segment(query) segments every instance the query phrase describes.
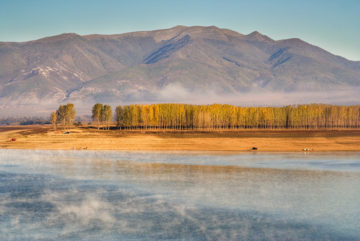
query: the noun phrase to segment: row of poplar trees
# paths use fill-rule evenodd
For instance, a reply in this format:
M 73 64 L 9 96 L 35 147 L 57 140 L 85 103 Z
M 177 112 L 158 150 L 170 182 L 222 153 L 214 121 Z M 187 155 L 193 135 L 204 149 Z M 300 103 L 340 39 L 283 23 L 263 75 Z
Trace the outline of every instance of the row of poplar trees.
M 360 106 L 340 106 L 320 104 L 298 105 L 279 107 L 239 107 L 232 105 L 223 104 L 201 105 L 177 104 L 144 104 L 142 105 L 128 105 L 116 107 L 115 116 L 118 127 L 125 129 L 146 129 L 150 128 L 161 129 L 226 129 L 249 128 L 353 128 L 360 128 Z
M 55 111 L 51 113 L 51 115 L 50 120 L 55 130 L 57 127 L 60 123 L 64 129 L 67 128 L 71 127 L 75 120 L 76 112 L 74 106 L 75 105 L 70 103 L 68 104 L 59 106 L 58 110 Z
M 105 124 L 106 129 L 109 129 L 113 121 L 112 109 L 110 105 L 104 105 L 100 103 L 98 103 L 94 105 L 92 109 L 92 121 L 96 123 L 98 130 L 102 124 L 103 127 Z
M 360 105 L 348 106 L 340 106 L 320 104 L 298 105 L 279 107 L 240 107 L 232 105 L 223 104 L 201 105 L 177 104 L 145 104 L 141 105 L 133 105 L 117 106 L 115 112 L 115 117 L 118 127 L 124 129 L 227 129 L 250 128 L 310 128 L 314 129 L 319 128 L 360 128 Z M 51 117 L 51 121 L 55 128 L 60 124 L 65 128 L 69 128 L 75 120 L 76 111 L 72 103 L 64 105 L 60 105 L 57 111 L 52 112 Z M 92 118 L 97 127 L 104 126 L 107 130 L 113 124 L 113 114 L 111 106 L 98 103 L 92 107 Z

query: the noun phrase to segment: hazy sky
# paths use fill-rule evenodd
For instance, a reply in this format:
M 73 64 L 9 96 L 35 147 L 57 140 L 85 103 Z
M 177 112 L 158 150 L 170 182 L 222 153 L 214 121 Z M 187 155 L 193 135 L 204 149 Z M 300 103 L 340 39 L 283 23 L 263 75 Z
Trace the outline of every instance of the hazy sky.
M 143 30 L 149 30 L 172 27 L 176 25 L 202 25 L 206 26 L 213 25 L 234 30 L 246 34 L 256 30 L 274 39 L 280 39 L 297 37 L 327 50 L 335 54 L 340 55 L 352 60 L 360 60 L 360 0 L 222 0 L 87 0 L 0 0 L 0 41 L 23 41 L 37 39 L 45 36 L 54 35 L 66 32 L 73 32 L 84 35 L 92 33 L 111 34 Z

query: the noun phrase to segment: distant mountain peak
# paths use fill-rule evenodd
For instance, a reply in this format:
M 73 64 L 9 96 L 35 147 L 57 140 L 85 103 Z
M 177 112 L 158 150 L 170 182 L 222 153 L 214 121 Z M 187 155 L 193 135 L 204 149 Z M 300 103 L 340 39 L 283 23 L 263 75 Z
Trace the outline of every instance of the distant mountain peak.
M 169 29 L 181 29 L 188 28 L 188 26 L 182 25 L 177 25 L 171 28 Z
M 37 41 L 42 42 L 59 41 L 75 39 L 79 39 L 82 38 L 81 36 L 75 33 L 65 33 L 61 34 L 53 36 L 42 38 L 38 40 L 34 40 Z M 33 40 L 32 42 L 34 42 Z
M 256 31 L 254 31 L 247 35 L 252 36 L 261 36 L 263 35 L 259 32 L 255 30 Z
M 274 41 L 274 40 L 265 35 L 264 35 L 257 31 L 254 31 L 247 35 L 248 38 L 252 40 L 263 41 Z

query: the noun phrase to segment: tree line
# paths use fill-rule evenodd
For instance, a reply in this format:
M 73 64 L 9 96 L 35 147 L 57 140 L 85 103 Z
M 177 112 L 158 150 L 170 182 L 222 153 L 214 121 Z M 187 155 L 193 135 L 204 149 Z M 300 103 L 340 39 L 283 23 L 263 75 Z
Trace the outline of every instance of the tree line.
M 48 124 L 50 123 L 48 118 L 44 117 L 34 117 L 30 116 L 28 117 L 14 117 L 0 118 L 0 126 L 3 125 L 39 125 Z
M 150 128 L 163 129 L 230 129 L 263 128 L 269 128 L 273 129 L 280 128 L 360 128 L 360 106 L 340 106 L 321 104 L 295 105 L 280 107 L 241 107 L 225 104 L 200 105 L 180 104 L 144 104 L 142 105 L 133 105 L 117 106 L 115 112 L 116 121 L 118 127 L 126 129 L 146 129 Z
M 268 128 L 270 129 L 287 128 L 302 128 L 306 129 L 327 128 L 360 128 L 360 105 L 344 106 L 321 104 L 293 105 L 278 107 L 242 107 L 225 104 L 199 105 L 183 104 L 135 104 L 133 105 L 121 105 L 116 107 L 115 114 L 115 120 L 118 128 L 123 129 L 229 129 Z M 109 129 L 113 124 L 113 112 L 111 106 L 98 103 L 92 107 L 92 120 L 99 130 L 101 126 Z M 75 119 L 75 109 L 73 104 L 66 105 L 60 105 L 57 111 L 52 112 L 50 120 L 55 129 L 59 123 L 65 128 L 71 127 Z

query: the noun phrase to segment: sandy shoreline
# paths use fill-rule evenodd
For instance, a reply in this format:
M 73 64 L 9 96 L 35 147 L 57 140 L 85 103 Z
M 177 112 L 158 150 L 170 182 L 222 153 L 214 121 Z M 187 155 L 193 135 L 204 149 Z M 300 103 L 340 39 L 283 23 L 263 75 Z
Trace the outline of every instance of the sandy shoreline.
M 360 130 L 356 129 L 328 130 L 255 130 L 221 131 L 212 132 L 202 131 L 174 131 L 170 132 L 146 131 L 126 131 L 112 130 L 108 131 L 89 128 L 76 128 L 69 130 L 71 134 L 64 134 L 63 130 L 54 131 L 48 126 L 12 126 L 8 127 L 0 127 L 0 149 L 32 149 L 55 150 L 142 150 L 151 151 L 205 151 L 228 152 L 244 152 L 251 151 L 252 147 L 257 147 L 259 152 L 303 152 L 305 147 L 314 152 L 349 151 L 360 151 Z

